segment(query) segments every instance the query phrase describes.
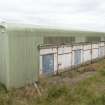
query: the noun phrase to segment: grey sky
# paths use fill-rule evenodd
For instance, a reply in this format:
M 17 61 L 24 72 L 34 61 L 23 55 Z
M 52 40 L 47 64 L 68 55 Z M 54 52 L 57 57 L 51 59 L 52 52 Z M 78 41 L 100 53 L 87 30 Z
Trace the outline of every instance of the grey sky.
M 73 29 L 93 30 L 100 31 L 105 31 L 105 0 L 0 0 L 0 20 L 3 20 L 11 22 L 22 23 L 40 25 L 42 25 L 62 27 Z

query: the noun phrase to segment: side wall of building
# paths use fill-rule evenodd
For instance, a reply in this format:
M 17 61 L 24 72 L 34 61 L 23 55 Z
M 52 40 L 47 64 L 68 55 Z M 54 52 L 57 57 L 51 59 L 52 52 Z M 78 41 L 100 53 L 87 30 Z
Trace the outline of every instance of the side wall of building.
M 105 57 L 105 42 L 98 42 L 94 43 L 81 43 L 75 44 L 71 46 L 70 44 L 66 45 L 62 44 L 64 45 L 52 46 L 54 45 L 50 46 L 41 46 L 40 49 L 40 74 L 43 75 L 51 75 L 56 74 L 63 71 L 67 70 L 71 70 L 72 68 L 77 67 L 82 64 L 89 64 L 96 60 L 101 59 Z
M 10 53 L 9 51 L 10 55 L 10 70 L 9 74 L 10 78 L 10 82 L 9 87 L 15 87 L 17 88 L 25 85 L 25 84 L 34 82 L 38 80 L 39 72 L 39 54 L 38 45 L 42 43 L 43 43 L 43 41 L 42 37 L 38 36 L 37 34 L 37 37 L 35 32 L 28 31 L 26 30 L 24 31 L 10 31 L 9 34 L 9 45 Z
M 0 83 L 4 84 L 7 88 L 8 86 L 9 79 L 8 72 L 9 68 L 8 70 L 9 63 L 8 60 L 9 62 L 8 48 L 8 37 L 6 33 L 4 32 L 0 32 Z

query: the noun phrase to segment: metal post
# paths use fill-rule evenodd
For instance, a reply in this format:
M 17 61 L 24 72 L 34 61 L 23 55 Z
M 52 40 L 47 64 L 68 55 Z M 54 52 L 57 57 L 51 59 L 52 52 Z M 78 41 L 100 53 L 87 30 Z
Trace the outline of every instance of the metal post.
M 56 75 L 60 74 L 59 73 L 59 69 L 58 58 L 58 44 L 57 46 L 57 70 Z
M 105 40 L 104 42 L 104 60 L 105 58 Z
M 73 47 L 71 44 L 71 70 L 72 68 L 72 62 L 73 50 L 72 51 Z
M 91 44 L 91 65 L 93 63 L 92 60 L 92 41 Z
M 84 45 L 83 43 L 82 50 L 83 54 L 82 55 L 82 61 L 84 65 Z
M 99 46 L 100 42 L 99 41 L 98 46 L 98 58 L 100 58 L 99 53 L 100 44 Z

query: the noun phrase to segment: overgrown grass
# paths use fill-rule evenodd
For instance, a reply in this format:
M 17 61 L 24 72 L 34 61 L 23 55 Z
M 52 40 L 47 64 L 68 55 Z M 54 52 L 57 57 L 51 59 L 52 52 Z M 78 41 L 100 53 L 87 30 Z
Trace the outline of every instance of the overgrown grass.
M 92 65 L 92 68 L 94 68 L 96 72 L 96 74 L 91 77 L 90 77 L 87 79 L 79 81 L 78 83 L 72 86 L 69 84 L 65 83 L 57 84 L 53 84 L 53 82 L 48 83 L 48 80 L 43 80 L 41 84 L 44 90 L 43 93 L 44 94 L 40 97 L 36 96 L 38 97 L 33 96 L 28 97 L 23 95 L 18 95 L 21 94 L 17 91 L 19 90 L 12 90 L 8 92 L 7 92 L 5 88 L 1 83 L 0 88 L 0 105 L 105 105 L 105 60 L 104 60 L 97 63 L 93 64 L 82 69 L 88 71 L 88 67 L 89 69 Z M 82 74 L 86 72 L 81 72 L 81 69 L 80 71 L 80 72 L 75 71 L 75 72 L 73 71 L 71 75 L 71 72 L 65 74 L 61 74 L 58 78 L 63 78 L 67 77 L 72 79 L 73 77 L 78 76 L 82 73 Z M 51 82 L 51 78 L 49 78 L 50 80 Z M 76 76 L 75 74 L 76 72 Z M 90 73 L 90 70 L 89 71 Z

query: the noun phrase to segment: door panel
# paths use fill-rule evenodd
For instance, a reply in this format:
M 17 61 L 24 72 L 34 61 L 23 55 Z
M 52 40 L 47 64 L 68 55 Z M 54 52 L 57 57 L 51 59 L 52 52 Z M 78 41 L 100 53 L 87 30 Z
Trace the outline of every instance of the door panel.
M 74 53 L 74 64 L 76 65 L 81 64 L 81 50 L 76 50 Z
M 99 55 L 100 57 L 104 56 L 104 47 L 99 47 Z
M 43 69 L 43 73 L 46 74 L 53 74 L 54 72 L 54 54 L 49 54 L 47 55 L 43 55 L 42 60 L 43 58 L 42 62 L 43 61 L 42 65 Z

